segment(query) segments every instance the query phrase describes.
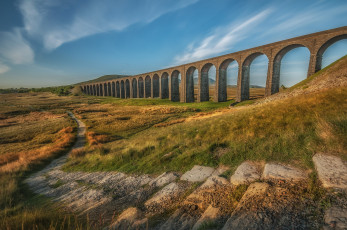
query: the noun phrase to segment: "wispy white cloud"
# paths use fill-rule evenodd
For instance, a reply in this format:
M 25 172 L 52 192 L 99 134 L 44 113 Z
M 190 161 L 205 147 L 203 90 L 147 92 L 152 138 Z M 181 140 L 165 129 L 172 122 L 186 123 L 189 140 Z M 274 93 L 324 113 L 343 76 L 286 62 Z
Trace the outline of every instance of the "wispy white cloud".
M 334 20 L 338 15 L 344 16 L 347 12 L 347 5 L 343 5 L 334 7 L 328 7 L 322 2 L 317 2 L 317 4 L 313 4 L 310 9 L 305 8 L 301 10 L 299 9 L 295 14 L 291 13 L 284 14 L 279 17 L 275 25 L 270 28 L 272 29 L 267 30 L 260 34 L 260 38 L 271 36 L 275 40 L 281 39 L 283 35 L 287 36 L 287 34 L 293 34 L 293 32 L 300 31 L 303 29 L 307 30 L 307 26 L 313 26 L 318 25 L 324 20 Z
M 0 62 L 0 74 L 2 74 L 8 72 L 10 69 L 10 67 Z
M 34 52 L 30 46 L 25 39 L 24 40 L 19 29 L 15 29 L 11 32 L 0 32 L 0 57 L 6 61 L 7 62 L 13 64 L 29 64 L 33 62 L 34 60 Z
M 149 23 L 166 13 L 180 9 L 197 2 L 199 0 L 145 0 L 141 1 L 131 0 L 121 0 L 117 1 L 109 0 L 89 0 L 77 1 L 63 0 L 59 1 L 53 0 L 21 0 L 20 6 L 20 10 L 23 16 L 25 28 L 29 35 L 37 39 L 41 39 L 46 49 L 52 50 L 60 46 L 65 43 L 80 39 L 87 36 L 110 31 L 119 31 L 137 23 Z
M 241 21 L 234 22 L 230 25 L 216 28 L 210 35 L 206 37 L 197 45 L 193 43 L 189 45 L 183 54 L 176 56 L 174 60 L 175 64 L 179 64 L 198 60 L 214 55 L 222 53 L 233 48 L 233 46 L 243 39 L 250 35 L 248 35 L 251 30 L 268 17 L 268 15 L 273 11 L 270 9 L 266 9 L 257 14 L 252 17 L 245 19 Z

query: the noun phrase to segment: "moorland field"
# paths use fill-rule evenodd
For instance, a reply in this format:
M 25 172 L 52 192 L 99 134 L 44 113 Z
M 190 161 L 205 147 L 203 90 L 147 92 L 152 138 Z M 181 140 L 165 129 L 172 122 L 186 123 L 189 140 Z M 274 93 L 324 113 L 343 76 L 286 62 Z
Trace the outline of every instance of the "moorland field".
M 175 103 L 168 100 L 150 99 L 124 99 L 78 95 L 62 96 L 46 92 L 7 94 L 0 95 L 0 229 L 32 229 L 55 229 L 66 228 L 83 229 L 88 227 L 88 221 L 79 217 L 44 197 L 36 195 L 23 183 L 24 179 L 44 166 L 51 160 L 68 152 L 75 140 L 76 124 L 66 112 L 70 111 L 87 125 L 87 145 L 83 151 L 70 156 L 63 168 L 65 172 L 85 171 L 89 172 L 106 171 L 117 171 L 132 174 L 144 174 L 157 175 L 169 171 L 184 173 L 195 165 L 213 166 L 225 165 L 231 168 L 223 174 L 228 178 L 244 160 L 283 162 L 290 164 L 312 173 L 311 180 L 317 184 L 312 157 L 317 152 L 327 152 L 347 160 L 347 86 L 335 85 L 336 80 L 342 73 L 346 74 L 347 58 L 344 57 L 308 79 L 269 98 L 261 99 L 264 89 L 251 89 L 251 100 L 236 104 L 233 99 L 222 103 L 207 102 L 197 103 Z M 322 190 L 311 190 L 312 194 L 323 200 Z M 228 95 L 235 95 L 235 88 L 228 88 Z M 214 94 L 211 88 L 210 95 Z

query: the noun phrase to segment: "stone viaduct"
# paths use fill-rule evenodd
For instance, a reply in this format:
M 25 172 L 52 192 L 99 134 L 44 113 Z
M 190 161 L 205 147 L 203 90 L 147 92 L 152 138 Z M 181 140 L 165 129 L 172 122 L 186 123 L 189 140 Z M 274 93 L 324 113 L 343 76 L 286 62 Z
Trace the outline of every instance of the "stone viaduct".
M 173 101 L 188 102 L 194 102 L 194 83 L 193 74 L 196 69 L 198 70 L 198 85 L 197 102 L 209 101 L 209 78 L 208 73 L 213 64 L 216 68 L 216 83 L 213 98 L 215 102 L 227 101 L 227 69 L 230 63 L 236 62 L 238 66 L 237 93 L 236 101 L 238 102 L 249 99 L 250 77 L 250 65 L 255 58 L 261 55 L 266 55 L 269 60 L 265 92 L 265 96 L 269 96 L 279 91 L 281 61 L 285 54 L 291 50 L 298 47 L 306 47 L 310 52 L 310 58 L 307 76 L 310 76 L 321 69 L 323 54 L 328 47 L 339 40 L 347 38 L 347 26 L 342 27 L 310 34 L 289 39 L 253 48 L 182 65 L 137 75 L 102 82 L 86 84 L 81 85 L 82 90 L 86 95 L 103 96 L 110 96 L 120 98 L 159 98 L 163 99 L 168 98 Z M 181 78 L 181 83 L 179 80 L 179 75 Z

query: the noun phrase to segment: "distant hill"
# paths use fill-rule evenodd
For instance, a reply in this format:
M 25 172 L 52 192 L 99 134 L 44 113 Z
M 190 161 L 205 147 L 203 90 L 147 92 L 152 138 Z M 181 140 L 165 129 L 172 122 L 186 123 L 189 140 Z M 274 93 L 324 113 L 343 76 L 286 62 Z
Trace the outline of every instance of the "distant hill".
M 214 79 L 209 78 L 209 85 L 214 85 L 216 82 Z M 198 78 L 194 78 L 194 84 L 197 85 L 198 83 Z
M 111 80 L 122 78 L 130 76 L 131 75 L 105 75 L 100 77 L 99 77 L 95 79 L 83 82 L 77 83 L 78 84 L 82 84 L 93 83 L 106 81 Z

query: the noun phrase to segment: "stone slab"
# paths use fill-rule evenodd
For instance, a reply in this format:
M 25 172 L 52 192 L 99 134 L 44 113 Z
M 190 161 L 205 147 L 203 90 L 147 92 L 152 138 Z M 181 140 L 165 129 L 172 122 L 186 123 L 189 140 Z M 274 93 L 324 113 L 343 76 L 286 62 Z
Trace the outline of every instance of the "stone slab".
M 262 178 L 266 180 L 270 180 L 274 179 L 275 180 L 282 180 L 295 181 L 307 179 L 307 174 L 303 171 L 294 167 L 286 165 L 279 164 L 273 163 L 267 163 L 265 165 L 263 173 Z
M 315 165 L 316 169 L 318 173 L 318 176 L 324 187 L 329 188 L 334 188 L 347 189 L 347 167 L 345 163 L 339 157 L 318 153 L 320 154 L 315 154 L 313 157 L 313 161 Z
M 218 208 L 214 208 L 211 204 L 205 211 L 200 218 L 195 224 L 192 229 L 193 230 L 197 230 L 205 223 L 209 222 L 213 222 L 220 218 L 220 209 Z
M 255 181 L 259 179 L 260 179 L 261 175 L 260 166 L 252 162 L 246 161 L 239 165 L 235 172 L 231 177 L 230 179 L 230 183 L 236 186 L 242 184 L 247 184 Z
M 182 175 L 180 179 L 183 180 L 191 182 L 201 182 L 205 180 L 210 176 L 211 176 L 215 169 L 210 167 L 195 165 L 191 170 Z

